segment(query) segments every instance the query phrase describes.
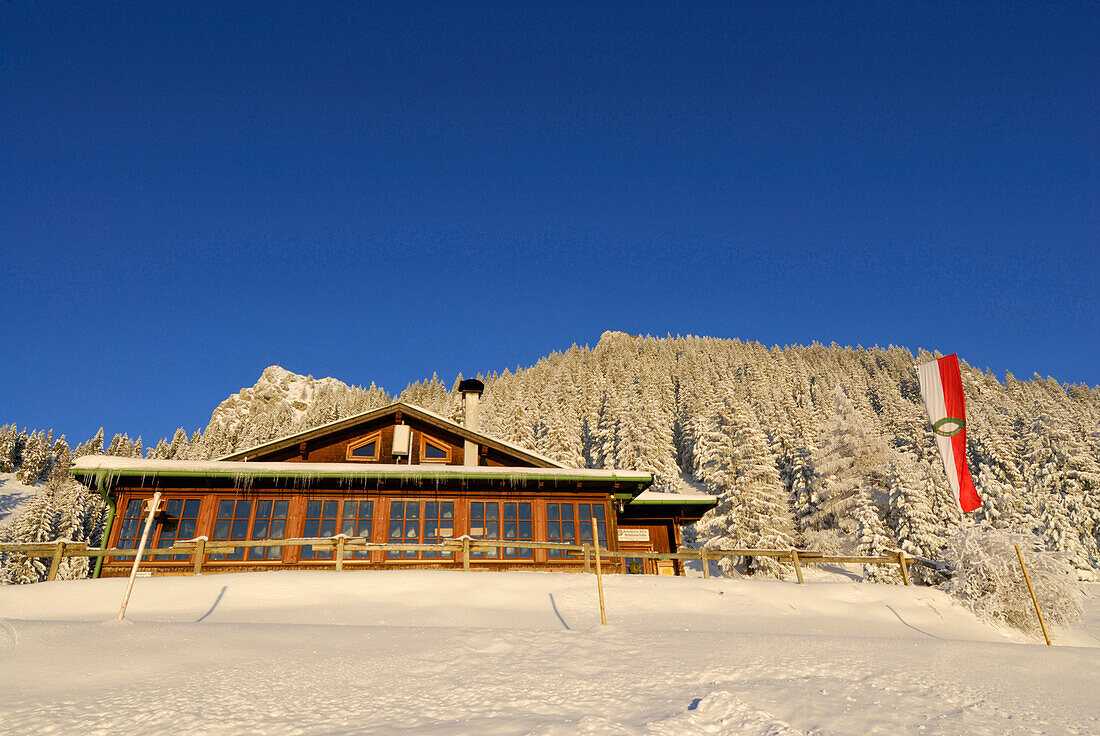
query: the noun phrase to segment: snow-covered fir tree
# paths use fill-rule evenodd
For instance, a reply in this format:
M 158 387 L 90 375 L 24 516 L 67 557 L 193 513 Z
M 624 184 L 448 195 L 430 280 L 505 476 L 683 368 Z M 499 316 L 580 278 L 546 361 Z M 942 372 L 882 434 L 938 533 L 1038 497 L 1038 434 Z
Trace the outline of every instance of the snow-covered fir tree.
M 530 448 L 568 465 L 641 468 L 655 473 L 655 490 L 704 489 L 724 499 L 706 522 L 684 532 L 694 543 L 714 546 L 751 544 L 844 549 L 890 547 L 933 558 L 954 538 L 961 521 L 923 408 L 913 364 L 939 355 L 896 347 L 852 348 L 817 343 L 783 347 L 695 336 L 656 338 L 609 332 L 594 347 L 578 346 L 546 356 L 533 366 L 477 376 L 485 383 L 480 424 L 483 431 Z M 1100 524 L 1100 389 L 1037 377 L 1025 381 L 1008 374 L 1002 379 L 961 362 L 968 414 L 968 459 L 976 484 L 987 502 L 974 521 L 1021 533 L 1070 558 L 1082 576 L 1095 575 Z M 312 423 L 349 416 L 392 401 L 384 390 L 298 375 L 276 366 L 265 369 L 256 385 L 235 393 L 215 409 L 208 426 L 189 435 L 181 429 L 149 456 L 203 460 L 309 428 Z M 446 415 L 459 404 L 452 388 L 435 376 L 407 386 L 400 398 Z M 8 425 L 0 429 L 0 473 L 19 469 L 28 435 Z M 104 453 L 102 428 L 93 439 L 77 446 L 74 455 Z M 777 573 L 754 560 L 747 572 Z

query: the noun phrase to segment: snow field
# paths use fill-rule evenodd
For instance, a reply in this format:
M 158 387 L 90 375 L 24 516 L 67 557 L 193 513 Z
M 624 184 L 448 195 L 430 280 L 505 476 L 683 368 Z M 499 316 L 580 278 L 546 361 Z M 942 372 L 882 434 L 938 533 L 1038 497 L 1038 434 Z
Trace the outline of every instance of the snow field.
M 70 581 L 0 588 L 0 732 L 11 733 L 135 734 L 173 730 L 197 734 L 967 734 L 1035 733 L 1094 734 L 1100 731 L 1100 643 L 1095 600 L 1084 626 L 1060 636 L 1055 649 L 984 624 L 938 590 L 841 582 L 820 572 L 805 586 L 778 581 L 610 576 L 605 578 L 609 626 L 601 628 L 593 576 L 553 573 L 461 573 L 448 571 L 282 572 L 138 579 L 125 624 L 113 623 L 126 580 Z
M 14 473 L 0 473 L 0 527 L 4 526 L 5 522 L 18 516 L 23 506 L 36 491 L 38 487 L 26 485 L 17 480 Z

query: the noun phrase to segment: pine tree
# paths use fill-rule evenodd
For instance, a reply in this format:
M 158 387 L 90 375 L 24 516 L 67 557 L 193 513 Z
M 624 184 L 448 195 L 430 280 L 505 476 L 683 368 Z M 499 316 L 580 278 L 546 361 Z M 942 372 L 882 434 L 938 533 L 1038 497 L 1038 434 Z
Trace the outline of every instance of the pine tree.
M 708 424 L 704 450 L 696 455 L 696 474 L 719 499 L 719 503 L 696 524 L 695 536 L 705 539 L 707 547 L 726 548 L 787 549 L 794 547 L 794 528 L 786 503 L 787 491 L 783 486 L 765 438 L 747 407 L 718 406 Z M 752 557 L 746 561 L 747 571 L 781 577 L 785 567 L 771 557 Z M 723 558 L 720 565 L 725 572 L 732 572 L 731 558 Z
M 6 535 L 14 543 L 29 543 L 51 541 L 56 537 L 57 517 L 57 510 L 53 502 L 52 493 L 48 488 L 44 488 L 32 496 L 19 516 L 8 525 Z M 0 571 L 0 577 L 6 584 L 25 584 L 39 582 L 45 578 L 47 571 L 47 562 L 42 558 L 28 557 L 24 554 L 14 552 L 7 555 Z
M 885 491 L 885 464 L 888 454 L 888 448 L 883 439 L 871 428 L 861 412 L 855 406 L 838 383 L 833 391 L 835 413 L 825 422 L 815 464 L 823 480 L 818 512 L 803 517 L 803 524 L 813 542 L 831 546 L 844 543 L 843 538 L 830 542 L 830 535 L 812 534 L 831 530 L 847 536 L 857 533 L 859 518 L 855 513 L 857 505 L 865 502 L 860 497 L 861 489 L 873 488 Z
M 50 473 L 51 478 L 64 479 L 68 478 L 73 459 L 72 452 L 63 434 L 54 444 L 52 450 L 52 464 Z
M 100 455 L 104 454 L 103 446 L 104 434 L 104 428 L 100 427 L 95 436 L 86 443 L 79 443 L 74 451 L 74 457 L 80 457 L 86 455 Z
M 158 456 L 164 459 L 181 459 L 186 455 L 189 444 L 187 432 L 181 427 L 176 430 L 172 438 L 171 443 L 167 445 L 165 452 Z
M 930 498 L 935 492 L 935 486 L 928 466 L 909 453 L 899 452 L 892 457 L 887 468 L 888 479 L 889 507 L 888 521 L 899 547 L 909 555 L 931 559 L 940 559 L 940 553 L 947 542 L 949 528 L 944 519 L 939 519 L 933 514 Z M 912 568 L 912 575 L 918 583 L 937 583 L 942 579 L 929 568 L 921 566 Z
M 0 472 L 13 472 L 16 466 L 14 454 L 15 444 L 16 429 L 15 425 L 4 425 L 0 427 Z
M 52 448 L 51 444 L 48 444 L 45 433 L 41 431 L 37 433 L 31 433 L 27 435 L 26 445 L 23 454 L 22 464 L 16 476 L 19 481 L 28 485 L 38 484 L 48 469 Z
M 876 489 L 861 487 L 855 497 L 856 539 L 856 553 L 861 556 L 884 556 L 890 553 L 894 547 L 884 522 L 880 496 Z M 882 582 L 895 583 L 899 581 L 900 573 L 892 567 L 875 564 L 864 564 L 864 580 L 868 582 Z

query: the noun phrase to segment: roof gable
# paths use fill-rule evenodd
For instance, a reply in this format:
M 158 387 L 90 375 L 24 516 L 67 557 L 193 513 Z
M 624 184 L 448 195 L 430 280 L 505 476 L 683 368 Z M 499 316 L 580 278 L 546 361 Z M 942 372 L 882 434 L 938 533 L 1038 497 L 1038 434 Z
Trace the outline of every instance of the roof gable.
M 396 420 L 397 413 L 401 412 L 403 420 L 409 418 L 439 429 L 443 432 L 491 449 L 513 461 L 515 467 L 561 468 L 565 466 L 535 452 L 511 443 L 469 429 L 458 423 L 425 409 L 403 402 L 397 402 L 353 416 L 345 418 L 288 436 L 268 441 L 259 445 L 230 453 L 217 459 L 222 461 L 262 460 L 305 443 L 323 442 L 325 438 L 348 433 L 358 427 L 365 427 L 391 416 Z

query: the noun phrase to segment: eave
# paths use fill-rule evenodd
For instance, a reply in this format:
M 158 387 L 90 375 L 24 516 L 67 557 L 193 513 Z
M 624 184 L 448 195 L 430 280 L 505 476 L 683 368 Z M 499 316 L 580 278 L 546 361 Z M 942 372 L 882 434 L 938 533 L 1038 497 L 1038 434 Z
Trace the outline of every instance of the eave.
M 344 480 L 378 480 L 479 481 L 537 482 L 559 487 L 564 484 L 618 486 L 618 491 L 638 495 L 654 481 L 649 473 L 610 469 L 593 469 L 436 465 L 386 465 L 382 464 L 154 460 L 108 456 L 84 456 L 75 461 L 70 472 L 76 478 L 91 479 L 104 475 L 113 480 L 124 477 L 152 480 L 158 478 L 221 478 L 244 482 L 254 479 L 283 479 L 305 483 L 321 479 Z

